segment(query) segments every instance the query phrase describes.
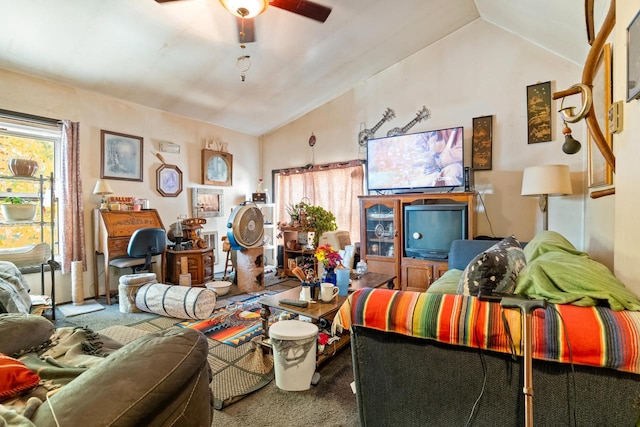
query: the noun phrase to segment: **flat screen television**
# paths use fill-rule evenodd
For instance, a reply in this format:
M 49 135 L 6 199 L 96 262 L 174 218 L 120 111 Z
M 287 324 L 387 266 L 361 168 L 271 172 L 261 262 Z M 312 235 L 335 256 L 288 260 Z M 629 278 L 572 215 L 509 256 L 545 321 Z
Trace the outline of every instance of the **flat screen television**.
M 417 133 L 371 139 L 367 143 L 367 186 L 370 191 L 377 191 L 390 190 L 394 192 L 401 192 L 420 191 L 432 188 L 464 186 L 464 173 L 463 148 L 464 140 L 462 127 L 428 131 Z
M 447 259 L 451 244 L 455 239 L 468 239 L 467 212 L 469 206 L 465 203 L 444 203 L 442 204 L 408 205 L 404 207 L 404 249 L 406 257 L 424 259 Z

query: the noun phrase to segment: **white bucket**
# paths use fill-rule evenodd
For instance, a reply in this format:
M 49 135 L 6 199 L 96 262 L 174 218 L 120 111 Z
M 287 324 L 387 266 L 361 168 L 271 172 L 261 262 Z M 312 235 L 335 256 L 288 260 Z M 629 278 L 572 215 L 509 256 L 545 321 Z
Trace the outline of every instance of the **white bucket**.
M 318 327 L 313 324 L 296 320 L 283 320 L 275 323 L 269 329 L 269 334 L 273 346 L 274 358 L 275 381 L 278 388 L 289 391 L 299 391 L 308 390 L 311 386 L 311 380 L 315 371 Z

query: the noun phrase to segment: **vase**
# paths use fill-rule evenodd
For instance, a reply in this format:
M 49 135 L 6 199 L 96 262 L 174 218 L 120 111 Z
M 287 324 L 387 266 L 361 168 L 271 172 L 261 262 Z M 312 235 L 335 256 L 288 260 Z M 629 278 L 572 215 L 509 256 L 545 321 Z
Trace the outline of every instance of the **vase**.
M 323 282 L 326 282 L 331 283 L 335 285 L 337 284 L 337 277 L 334 268 L 326 268 L 325 266 L 325 273 L 323 277 Z

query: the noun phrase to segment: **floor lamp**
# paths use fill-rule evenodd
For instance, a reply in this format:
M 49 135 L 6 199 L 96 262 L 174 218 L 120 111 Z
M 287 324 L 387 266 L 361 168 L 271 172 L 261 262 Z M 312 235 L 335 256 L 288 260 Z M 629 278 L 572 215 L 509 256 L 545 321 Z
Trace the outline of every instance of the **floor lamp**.
M 555 196 L 572 194 L 570 171 L 568 165 L 544 165 L 525 168 L 523 175 L 521 195 L 539 197 L 539 205 L 540 209 L 543 214 L 543 230 L 548 230 L 548 196 Z

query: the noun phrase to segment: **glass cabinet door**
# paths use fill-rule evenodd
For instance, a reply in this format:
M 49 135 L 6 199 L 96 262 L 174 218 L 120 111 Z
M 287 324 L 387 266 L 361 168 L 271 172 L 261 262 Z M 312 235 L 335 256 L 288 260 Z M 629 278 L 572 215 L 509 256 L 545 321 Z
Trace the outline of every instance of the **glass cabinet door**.
M 366 228 L 365 238 L 366 240 L 364 248 L 367 256 L 378 256 L 391 258 L 395 258 L 396 244 L 397 229 L 395 221 L 395 207 L 394 203 L 388 204 L 379 203 L 364 207 L 365 213 Z

